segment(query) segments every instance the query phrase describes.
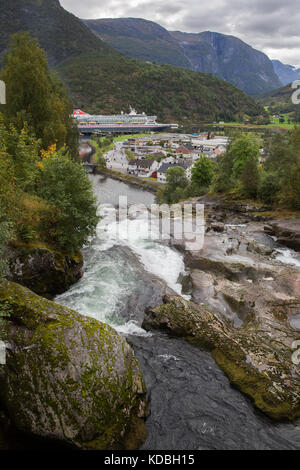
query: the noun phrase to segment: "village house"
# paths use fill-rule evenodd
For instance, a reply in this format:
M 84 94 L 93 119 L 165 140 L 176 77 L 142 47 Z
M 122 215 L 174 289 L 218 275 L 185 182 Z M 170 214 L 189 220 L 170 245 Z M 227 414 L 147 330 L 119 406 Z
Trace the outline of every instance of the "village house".
M 188 149 L 184 146 L 183 145 L 179 146 L 176 150 L 176 154 L 178 155 L 182 155 L 182 156 L 186 155 L 190 155 L 191 154 L 191 150 Z
M 158 162 L 154 160 L 140 159 L 136 159 L 138 160 L 130 160 L 128 166 L 128 170 L 127 170 L 129 174 L 133 174 L 140 177 L 151 177 L 153 173 L 155 173 L 157 170 L 159 166 Z
M 167 164 L 165 163 L 161 165 L 157 171 L 157 181 L 161 183 L 166 183 L 167 179 L 167 175 L 166 174 L 169 169 L 172 168 L 180 166 L 186 170 L 188 169 L 188 166 L 185 164 L 181 163 Z

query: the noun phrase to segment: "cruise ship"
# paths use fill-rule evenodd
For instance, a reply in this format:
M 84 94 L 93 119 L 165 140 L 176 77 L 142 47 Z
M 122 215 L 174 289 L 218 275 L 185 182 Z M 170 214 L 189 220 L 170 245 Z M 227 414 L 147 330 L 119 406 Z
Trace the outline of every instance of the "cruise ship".
M 163 131 L 169 129 L 178 129 L 178 124 L 161 124 L 157 123 L 157 116 L 147 116 L 145 113 L 139 114 L 132 108 L 130 114 L 126 114 L 122 112 L 118 115 L 91 115 L 86 113 L 79 109 L 73 111 L 73 116 L 77 123 L 80 134 L 106 133 L 134 133 Z

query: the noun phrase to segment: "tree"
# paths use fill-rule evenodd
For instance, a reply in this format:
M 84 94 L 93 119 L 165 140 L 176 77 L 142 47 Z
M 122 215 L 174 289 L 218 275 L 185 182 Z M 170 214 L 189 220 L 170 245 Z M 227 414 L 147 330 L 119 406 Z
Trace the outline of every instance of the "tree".
M 186 173 L 183 167 L 177 166 L 179 167 L 172 167 L 167 170 L 167 182 L 165 186 L 158 194 L 157 200 L 160 202 L 170 203 L 169 204 L 178 202 L 180 199 L 184 199 L 185 195 L 187 195 L 187 191 L 189 188 L 189 182 L 186 176 Z
M 243 193 L 246 197 L 255 198 L 257 197 L 260 179 L 260 177 L 257 163 L 257 159 L 254 156 L 247 158 L 247 159 L 243 167 L 240 180 L 241 180 L 242 187 Z
M 232 174 L 235 179 L 239 179 L 243 172 L 246 163 L 250 161 L 258 163 L 260 152 L 260 146 L 258 140 L 256 136 L 252 134 L 242 134 L 233 140 L 232 144 L 229 149 L 229 153 L 231 156 L 233 164 L 232 169 Z
M 268 204 L 272 204 L 278 201 L 278 197 L 280 189 L 280 182 L 277 174 L 272 172 L 265 172 L 263 171 L 260 182 L 258 192 L 259 197 L 263 202 Z
M 40 152 L 40 142 L 31 136 L 27 124 L 19 133 L 17 130 L 12 124 L 7 128 L 2 117 L 0 114 L 0 147 L 2 150 L 2 155 L 5 156 L 10 165 L 10 172 L 13 172 L 15 182 L 19 189 L 26 191 L 29 191 L 33 189 L 38 171 L 37 163 L 40 159 L 39 150 Z
M 215 172 L 215 168 L 216 164 L 207 157 L 203 156 L 198 160 L 195 163 L 192 169 L 192 182 L 195 187 L 202 188 L 209 188 L 213 178 Z
M 260 152 L 260 145 L 259 141 L 255 135 L 242 133 L 244 134 L 237 134 L 232 137 L 227 150 L 218 160 L 218 165 L 213 183 L 214 190 L 221 192 L 228 191 L 233 189 L 242 190 L 245 196 L 255 197 L 258 189 L 259 179 L 258 163 Z
M 68 157 L 58 153 L 53 152 L 51 155 L 44 159 L 39 180 L 37 183 L 37 194 L 50 204 L 57 208 L 57 213 L 55 226 L 50 229 L 50 235 L 57 246 L 62 250 L 72 254 L 86 243 L 91 235 L 93 235 L 98 221 L 96 203 L 91 183 L 84 171 L 82 165 L 73 162 Z
M 29 125 L 37 138 L 41 140 L 44 149 L 55 143 L 59 149 L 67 144 L 74 159 L 78 156 L 78 131 L 71 117 L 72 105 L 59 79 L 49 71 L 46 54 L 39 46 L 38 41 L 30 37 L 28 33 L 13 35 L 9 50 L 4 61 L 4 67 L 0 75 L 0 79 L 6 83 L 7 101 L 4 111 L 6 118 L 20 131 L 24 128 L 25 122 Z

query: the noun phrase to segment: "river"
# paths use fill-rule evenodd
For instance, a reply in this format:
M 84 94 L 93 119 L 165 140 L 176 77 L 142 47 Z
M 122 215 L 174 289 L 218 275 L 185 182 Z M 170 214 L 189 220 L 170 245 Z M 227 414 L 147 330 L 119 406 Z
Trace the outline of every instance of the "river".
M 58 297 L 56 301 L 89 316 L 110 324 L 125 336 L 134 349 L 141 366 L 147 386 L 150 414 L 147 421 L 148 437 L 143 449 L 160 450 L 236 449 L 300 449 L 300 424 L 274 423 L 254 408 L 251 402 L 238 391 L 231 386 L 226 376 L 217 366 L 209 353 L 194 347 L 179 339 L 173 339 L 161 333 L 148 333 L 141 328 L 144 308 L 159 301 L 161 294 L 159 283 L 165 284 L 180 295 L 182 289 L 178 279 L 180 275 L 186 273 L 182 255 L 165 244 L 149 239 L 145 219 L 129 220 L 129 236 L 125 236 L 122 222 L 113 222 L 104 229 L 99 225 L 96 236 L 84 250 L 85 270 L 83 278 L 66 293 Z M 99 203 L 117 205 L 120 195 L 127 196 L 129 204 L 152 204 L 154 200 L 153 194 L 101 176 L 93 176 L 92 180 Z M 119 232 L 116 237 L 116 224 Z

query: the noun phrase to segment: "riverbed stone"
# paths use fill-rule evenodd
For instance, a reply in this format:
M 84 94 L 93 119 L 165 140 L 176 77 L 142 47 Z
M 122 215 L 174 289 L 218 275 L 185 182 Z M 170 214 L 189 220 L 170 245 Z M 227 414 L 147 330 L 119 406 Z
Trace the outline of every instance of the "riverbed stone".
M 268 256 L 272 254 L 273 252 L 272 248 L 257 242 L 253 240 L 254 241 L 249 242 L 248 247 L 247 246 L 248 251 L 260 254 L 264 256 Z
M 283 219 L 272 223 L 265 227 L 265 231 L 269 234 L 277 237 L 277 242 L 294 250 L 300 251 L 300 217 L 296 217 L 291 219 Z
M 147 413 L 145 384 L 138 363 L 130 346 L 116 331 L 109 326 L 40 297 L 20 285 L 5 281 L 0 284 L 0 307 L 10 314 L 5 323 L 5 331 L 7 350 L 6 364 L 0 367 L 0 402 L 11 423 L 17 430 L 36 436 L 63 442 L 81 449 L 134 449 L 139 447 L 147 436 L 144 421 Z

